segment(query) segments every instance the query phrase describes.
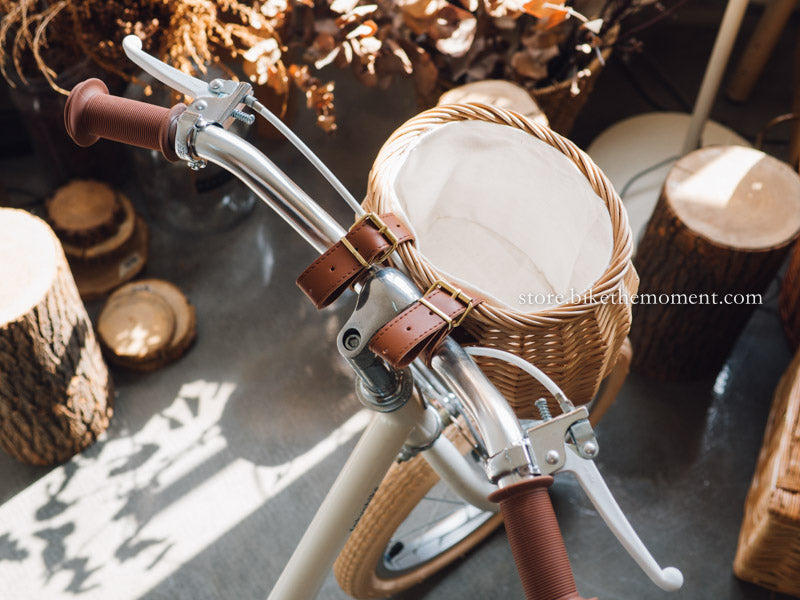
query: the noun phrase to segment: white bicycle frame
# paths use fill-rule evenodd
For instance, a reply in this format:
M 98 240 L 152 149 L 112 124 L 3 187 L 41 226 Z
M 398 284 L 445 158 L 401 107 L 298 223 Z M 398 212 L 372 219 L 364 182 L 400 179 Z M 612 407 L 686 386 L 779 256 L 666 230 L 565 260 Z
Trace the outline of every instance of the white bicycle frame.
M 308 528 L 270 595 L 268 600 L 294 600 L 315 597 L 335 559 L 393 461 L 413 430 L 424 425 L 426 412 L 434 409 L 426 408 L 413 399 L 397 411 L 375 414 Z M 481 474 L 471 468 L 446 437 L 440 436 L 431 448 L 422 453 L 453 488 L 478 497 L 483 507 L 488 508 L 486 497 L 494 488 Z

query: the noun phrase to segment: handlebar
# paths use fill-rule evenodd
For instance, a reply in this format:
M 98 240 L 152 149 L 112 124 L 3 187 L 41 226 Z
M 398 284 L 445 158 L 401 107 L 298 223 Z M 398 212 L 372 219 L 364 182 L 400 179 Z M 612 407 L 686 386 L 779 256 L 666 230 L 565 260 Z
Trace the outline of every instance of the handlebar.
M 179 160 L 175 150 L 175 136 L 178 118 L 187 107 L 183 104 L 177 104 L 170 109 L 121 97 L 110 95 L 106 86 L 101 80 L 93 78 L 82 82 L 74 87 L 67 100 L 64 116 L 66 129 L 71 138 L 81 147 L 87 147 L 104 138 L 148 149 L 161 151 L 166 159 L 173 162 Z
M 502 488 L 491 494 L 489 500 L 500 504 L 507 535 L 527 600 L 584 600 L 578 593 L 560 529 L 555 516 L 547 488 L 553 483 L 553 477 L 541 476 Z

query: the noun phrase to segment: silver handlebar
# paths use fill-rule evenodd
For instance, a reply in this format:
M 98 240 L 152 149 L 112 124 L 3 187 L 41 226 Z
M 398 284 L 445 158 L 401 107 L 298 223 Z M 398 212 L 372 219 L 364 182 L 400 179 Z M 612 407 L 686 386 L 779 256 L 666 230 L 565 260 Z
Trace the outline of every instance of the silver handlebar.
M 196 156 L 225 168 L 247 185 L 251 190 L 285 220 L 316 250 L 321 253 L 345 235 L 346 231 L 266 156 L 240 137 L 218 126 L 208 125 L 199 127 L 195 125 L 192 148 Z

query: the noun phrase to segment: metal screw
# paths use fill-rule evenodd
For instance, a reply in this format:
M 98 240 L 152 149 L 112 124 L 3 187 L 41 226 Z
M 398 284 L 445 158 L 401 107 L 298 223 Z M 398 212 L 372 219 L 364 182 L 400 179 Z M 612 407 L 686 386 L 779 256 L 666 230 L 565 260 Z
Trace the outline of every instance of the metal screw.
M 207 104 L 204 100 L 200 100 L 196 102 L 195 102 L 194 106 L 197 111 L 202 111 L 206 109 L 207 108 Z
M 554 465 L 558 463 L 560 459 L 560 455 L 558 451 L 554 450 L 549 450 L 545 456 L 545 461 L 550 465 Z
M 204 159 L 199 159 L 197 160 L 190 160 L 188 163 L 189 168 L 195 171 L 199 170 L 206 167 L 207 163 Z
M 249 125 L 253 124 L 255 120 L 255 115 L 250 114 L 242 111 L 238 109 L 234 109 L 231 114 L 234 118 Z
M 552 418 L 546 399 L 542 398 L 536 400 L 534 404 L 538 411 L 542 420 L 547 421 L 551 420 Z
M 582 449 L 584 454 L 589 457 L 592 457 L 596 455 L 598 450 L 597 444 L 591 441 L 585 442 Z
M 353 332 L 348 335 L 344 340 L 343 344 L 346 349 L 351 351 L 357 349 L 361 342 L 361 337 L 357 332 Z
M 209 90 L 213 92 L 219 92 L 223 87 L 223 81 L 220 79 L 213 79 L 208 85 Z

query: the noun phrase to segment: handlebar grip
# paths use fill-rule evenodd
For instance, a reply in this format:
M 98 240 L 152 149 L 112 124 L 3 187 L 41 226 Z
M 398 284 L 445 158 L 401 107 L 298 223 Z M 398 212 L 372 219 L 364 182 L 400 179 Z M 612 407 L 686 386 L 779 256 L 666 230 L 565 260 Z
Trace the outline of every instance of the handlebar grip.
M 177 104 L 170 109 L 121 97 L 110 95 L 106 86 L 100 79 L 92 78 L 80 83 L 73 88 L 67 100 L 64 115 L 67 132 L 77 145 L 84 147 L 93 145 L 100 137 L 148 149 L 159 150 L 170 161 L 179 160 L 175 150 L 175 135 L 177 124 L 177 119 L 186 108 L 185 104 Z
M 578 593 L 569 561 L 547 488 L 553 483 L 553 477 L 541 476 L 497 490 L 489 496 L 489 500 L 500 504 L 507 535 L 527 600 L 584 600 Z

